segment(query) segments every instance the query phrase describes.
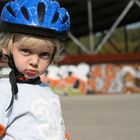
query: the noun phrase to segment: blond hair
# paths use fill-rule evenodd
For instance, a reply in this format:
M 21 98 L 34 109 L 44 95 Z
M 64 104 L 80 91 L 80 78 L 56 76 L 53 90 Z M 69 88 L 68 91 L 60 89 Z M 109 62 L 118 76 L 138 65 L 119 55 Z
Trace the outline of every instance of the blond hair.
M 57 62 L 62 60 L 64 58 L 63 49 L 63 45 L 58 39 L 52 38 L 41 37 L 35 36 L 24 34 L 22 34 L 23 38 L 22 40 L 23 42 L 29 38 L 31 37 L 32 38 L 40 38 L 48 42 L 46 43 L 51 46 L 55 47 L 56 52 L 55 50 L 55 52 L 53 61 Z M 2 48 L 6 48 L 7 50 L 7 55 L 10 55 L 11 51 L 10 51 L 13 40 L 14 42 L 14 37 L 15 33 L 3 32 L 1 32 L 0 35 L 0 50 L 2 50 Z

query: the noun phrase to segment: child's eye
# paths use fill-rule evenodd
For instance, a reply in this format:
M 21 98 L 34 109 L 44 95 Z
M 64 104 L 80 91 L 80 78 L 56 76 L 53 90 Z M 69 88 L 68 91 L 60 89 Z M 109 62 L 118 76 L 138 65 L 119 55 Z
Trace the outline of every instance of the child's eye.
M 30 55 L 30 53 L 31 53 L 29 49 L 21 49 L 21 52 L 22 54 L 28 56 L 26 55 Z
M 49 55 L 51 54 L 47 52 L 43 52 L 40 54 L 40 58 L 47 59 L 49 59 L 51 55 Z

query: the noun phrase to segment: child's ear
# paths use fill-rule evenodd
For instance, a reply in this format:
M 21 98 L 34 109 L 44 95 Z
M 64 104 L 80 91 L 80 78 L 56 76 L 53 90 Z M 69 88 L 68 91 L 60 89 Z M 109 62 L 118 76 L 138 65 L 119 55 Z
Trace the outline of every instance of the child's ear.
M 7 54 L 7 49 L 6 48 L 2 48 L 2 61 L 6 63 L 7 63 L 8 59 L 7 58 L 8 52 Z
M 2 48 L 2 54 L 7 55 L 7 48 Z

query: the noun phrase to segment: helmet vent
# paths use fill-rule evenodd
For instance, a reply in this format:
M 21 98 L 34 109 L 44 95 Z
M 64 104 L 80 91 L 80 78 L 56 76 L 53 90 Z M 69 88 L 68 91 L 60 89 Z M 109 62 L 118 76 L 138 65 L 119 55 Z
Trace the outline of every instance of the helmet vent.
M 40 2 L 38 5 L 38 20 L 40 23 L 43 22 L 45 10 L 45 6 L 44 3 Z
M 54 23 L 58 20 L 59 16 L 59 13 L 57 12 L 55 12 L 55 14 L 53 18 L 52 23 Z
M 6 7 L 8 11 L 9 11 L 12 16 L 16 17 L 15 14 L 10 6 L 8 6 Z
M 68 18 L 65 14 L 64 20 L 63 18 L 62 24 L 64 24 L 68 19 Z
M 28 20 L 29 20 L 28 12 L 27 11 L 25 7 L 21 7 L 21 11 L 24 17 Z

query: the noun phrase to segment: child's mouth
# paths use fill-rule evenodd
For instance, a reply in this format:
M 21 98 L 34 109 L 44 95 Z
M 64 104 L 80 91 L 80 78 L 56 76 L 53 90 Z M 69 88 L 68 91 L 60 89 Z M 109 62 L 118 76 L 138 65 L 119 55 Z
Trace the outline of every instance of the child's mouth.
M 37 75 L 37 71 L 35 70 L 26 70 L 26 72 L 25 73 L 29 76 L 36 76 Z

